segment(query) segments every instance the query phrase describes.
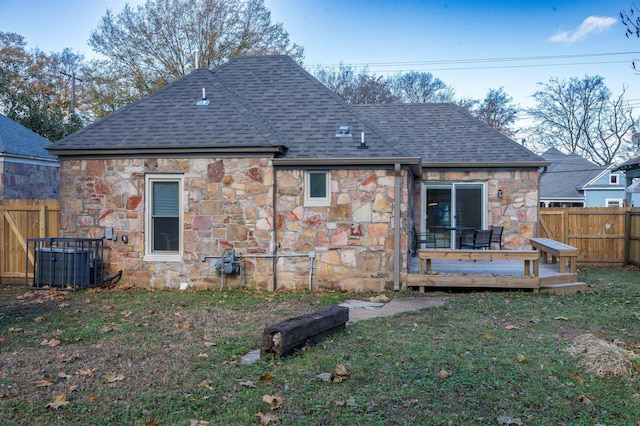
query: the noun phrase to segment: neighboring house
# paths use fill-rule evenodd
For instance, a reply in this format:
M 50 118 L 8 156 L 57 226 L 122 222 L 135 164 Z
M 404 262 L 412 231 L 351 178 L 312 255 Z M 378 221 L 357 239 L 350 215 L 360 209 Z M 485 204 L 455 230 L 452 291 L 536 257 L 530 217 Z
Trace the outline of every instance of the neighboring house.
M 625 187 L 626 179 L 623 173 L 615 170 L 615 165 L 605 166 L 600 166 L 593 163 L 576 154 L 564 154 L 553 147 L 542 154 L 543 158 L 551 163 L 541 178 L 540 185 L 540 205 L 544 207 L 612 207 L 623 206 L 625 197 Z
M 626 179 L 625 188 L 625 201 L 626 205 L 634 207 L 640 206 L 640 155 L 637 155 L 616 166 L 613 170 L 624 173 Z
M 50 141 L 1 114 L 0 115 L 0 199 L 58 199 L 59 172 L 59 165 L 56 156 L 49 153 L 46 149 L 51 145 Z
M 237 284 L 270 289 L 331 287 L 348 290 L 400 289 L 405 285 L 410 257 L 409 238 L 414 229 L 437 228 L 451 245 L 456 243 L 454 226 L 471 225 L 480 228 L 503 225 L 505 246 L 512 249 L 528 247 L 528 239 L 537 234 L 539 173 L 548 162 L 478 121 L 457 106 L 446 104 L 348 105 L 287 56 L 238 57 L 214 70 L 200 69 L 54 144 L 50 152 L 59 156 L 61 167 L 61 233 L 66 237 L 101 237 L 111 230 L 118 238 L 106 242 L 106 262 L 112 270 L 123 270 L 122 282 L 156 288 L 178 288 L 183 282 L 201 288 Z M 215 267 L 226 273 L 221 277 Z

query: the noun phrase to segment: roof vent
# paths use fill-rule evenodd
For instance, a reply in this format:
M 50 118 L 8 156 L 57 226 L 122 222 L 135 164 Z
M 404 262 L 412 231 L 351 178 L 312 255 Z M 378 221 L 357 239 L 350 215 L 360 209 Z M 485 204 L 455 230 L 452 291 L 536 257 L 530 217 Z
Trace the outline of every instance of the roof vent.
M 202 99 L 197 102 L 196 105 L 201 106 L 206 106 L 210 104 L 210 102 L 207 98 L 206 95 L 205 88 L 202 88 Z
M 352 137 L 352 135 L 350 132 L 350 127 L 347 125 L 343 125 L 339 127 L 338 132 L 335 136 L 338 137 Z

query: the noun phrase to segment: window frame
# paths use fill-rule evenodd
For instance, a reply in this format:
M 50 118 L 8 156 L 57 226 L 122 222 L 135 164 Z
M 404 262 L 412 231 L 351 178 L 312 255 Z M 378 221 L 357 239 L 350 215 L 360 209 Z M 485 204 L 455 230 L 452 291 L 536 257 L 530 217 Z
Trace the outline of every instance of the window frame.
M 618 174 L 610 174 L 609 177 L 609 184 L 612 185 L 619 185 L 620 180 Z
M 605 207 L 623 207 L 624 203 L 624 200 L 620 198 L 606 198 L 605 201 Z M 613 203 L 617 204 L 615 205 L 609 205 Z
M 184 203 L 183 199 L 184 193 L 184 175 L 180 174 L 146 174 L 144 191 L 145 199 L 145 223 L 144 227 L 145 239 L 145 246 L 144 261 L 171 262 L 181 262 L 183 254 L 184 210 L 183 209 Z M 153 218 L 152 213 L 153 191 L 153 184 L 157 182 L 177 182 L 179 191 L 178 198 L 178 221 L 179 225 L 178 236 L 178 251 L 174 252 L 173 251 L 153 252 L 153 232 L 152 228 Z
M 321 207 L 330 206 L 331 202 L 331 175 L 329 170 L 305 170 L 304 175 L 304 207 Z M 325 197 L 313 197 L 311 194 L 311 182 L 310 180 L 311 174 L 322 174 L 325 176 Z

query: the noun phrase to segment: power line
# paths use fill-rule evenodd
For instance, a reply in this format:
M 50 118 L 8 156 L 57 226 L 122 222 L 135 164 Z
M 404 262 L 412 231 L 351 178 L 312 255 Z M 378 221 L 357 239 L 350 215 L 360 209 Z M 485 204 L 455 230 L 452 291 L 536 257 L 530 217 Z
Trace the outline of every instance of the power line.
M 640 54 L 640 52 L 614 52 L 610 53 L 602 53 L 563 55 L 532 56 L 497 58 L 456 59 L 448 60 L 391 62 L 355 63 L 346 65 L 354 67 L 367 67 L 370 71 L 383 73 L 402 72 L 406 71 L 408 67 L 414 71 L 416 67 L 425 68 L 434 71 L 467 70 L 490 69 L 502 69 L 561 66 L 593 65 L 608 64 L 627 63 L 629 60 L 611 61 L 579 62 L 555 62 L 543 64 L 530 64 L 492 65 L 484 66 L 480 65 L 470 66 L 454 66 L 457 65 L 466 65 L 515 62 L 526 62 L 565 59 L 590 58 L 609 56 L 616 56 L 636 54 Z M 320 64 L 308 66 L 311 68 L 319 69 L 323 68 L 333 68 L 341 65 L 339 64 Z M 384 69 L 389 67 L 398 67 L 395 69 Z M 448 65 L 453 65 L 450 67 L 445 67 Z
M 531 56 L 513 57 L 482 58 L 468 59 L 435 60 L 433 61 L 409 61 L 358 63 L 353 63 L 348 65 L 355 66 L 377 66 L 424 65 L 442 65 L 464 63 L 500 62 L 527 61 L 531 61 L 555 59 L 567 59 L 593 57 L 626 55 L 633 54 L 640 54 L 640 52 L 634 51 L 629 52 L 618 52 L 562 55 Z M 327 67 L 338 66 L 341 64 L 323 64 L 314 67 Z

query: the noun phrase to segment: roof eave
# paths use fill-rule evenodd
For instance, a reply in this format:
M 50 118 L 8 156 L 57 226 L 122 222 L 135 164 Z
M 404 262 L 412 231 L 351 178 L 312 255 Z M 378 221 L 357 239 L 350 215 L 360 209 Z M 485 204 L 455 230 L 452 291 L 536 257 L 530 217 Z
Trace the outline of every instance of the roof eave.
M 151 148 L 147 149 L 143 148 L 131 149 L 93 149 L 89 150 L 81 149 L 68 149 L 58 150 L 51 148 L 49 152 L 60 157 L 61 159 L 102 158 L 119 158 L 126 157 L 149 158 L 161 156 L 196 157 L 204 155 L 225 155 L 223 156 L 236 155 L 254 156 L 265 155 L 282 155 L 287 151 L 286 147 L 278 146 L 273 147 L 213 148 Z
M 528 162 L 466 162 L 462 163 L 456 162 L 422 162 L 422 168 L 496 168 L 512 168 L 516 167 L 518 168 L 547 167 L 552 163 L 548 161 L 530 161 Z

